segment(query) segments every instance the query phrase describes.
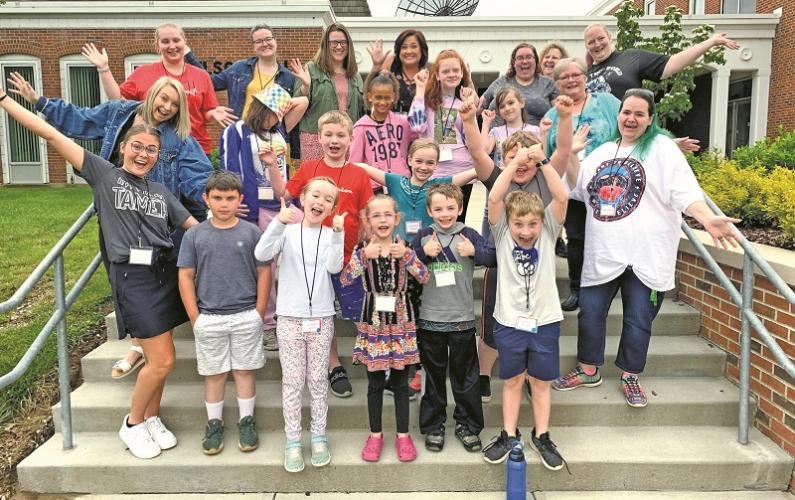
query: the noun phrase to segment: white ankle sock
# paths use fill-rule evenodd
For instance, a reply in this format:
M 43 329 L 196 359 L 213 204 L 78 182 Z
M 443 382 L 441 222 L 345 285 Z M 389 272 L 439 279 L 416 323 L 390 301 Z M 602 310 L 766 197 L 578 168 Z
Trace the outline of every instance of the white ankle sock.
M 222 420 L 224 401 L 222 401 L 215 403 L 210 403 L 206 401 L 205 402 L 206 409 L 208 417 L 208 420 L 219 419 L 217 420 Z
M 241 420 L 246 417 L 254 415 L 255 402 L 256 396 L 252 396 L 251 398 L 245 399 L 237 398 L 238 405 L 239 409 L 239 419 Z

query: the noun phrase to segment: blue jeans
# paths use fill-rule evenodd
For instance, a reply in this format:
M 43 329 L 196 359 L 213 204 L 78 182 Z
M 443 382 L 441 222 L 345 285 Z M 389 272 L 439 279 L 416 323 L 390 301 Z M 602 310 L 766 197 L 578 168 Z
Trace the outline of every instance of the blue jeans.
M 622 370 L 632 373 L 642 373 L 645 367 L 651 332 L 651 325 L 663 302 L 664 292 L 657 291 L 655 301 L 652 292 L 634 273 L 631 267 L 627 267 L 623 273 L 611 281 L 595 286 L 581 287 L 580 292 L 580 311 L 578 315 L 578 361 L 585 364 L 599 366 L 604 365 L 604 358 L 606 331 L 606 321 L 611 303 L 620 286 L 623 306 L 623 326 L 615 364 Z

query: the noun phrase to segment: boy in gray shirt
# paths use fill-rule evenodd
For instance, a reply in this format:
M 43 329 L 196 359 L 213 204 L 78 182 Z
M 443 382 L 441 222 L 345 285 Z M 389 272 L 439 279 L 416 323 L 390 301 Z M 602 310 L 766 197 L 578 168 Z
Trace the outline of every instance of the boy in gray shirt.
M 413 246 L 418 256 L 431 272 L 431 278 L 423 288 L 417 332 L 421 362 L 427 373 L 425 391 L 420 406 L 420 429 L 425 436 L 425 447 L 431 451 L 442 451 L 444 444 L 447 399 L 445 380 L 448 370 L 455 403 L 454 418 L 456 422 L 455 433 L 467 451 L 476 452 L 481 450 L 481 442 L 478 436 L 484 425 L 479 383 L 479 369 L 476 345 L 472 282 L 475 265 L 496 266 L 495 249 L 479 233 L 456 220 L 463 210 L 463 195 L 460 187 L 450 184 L 438 184 L 431 187 L 427 195 L 427 210 L 435 223 L 420 231 L 413 241 Z
M 258 443 L 254 417 L 255 397 L 255 371 L 265 365 L 265 357 L 263 347 L 263 317 L 270 288 L 270 266 L 254 258 L 254 249 L 261 234 L 258 227 L 236 217 L 237 209 L 242 200 L 240 179 L 233 173 L 219 170 L 209 177 L 203 197 L 212 212 L 212 218 L 191 228 L 184 236 L 178 259 L 180 293 L 194 331 L 198 372 L 204 376 L 205 398 L 208 419 L 202 444 L 204 454 L 212 455 L 223 450 L 223 411 L 225 384 L 229 371 L 233 374 L 239 411 L 239 449 L 244 452 L 257 449 Z

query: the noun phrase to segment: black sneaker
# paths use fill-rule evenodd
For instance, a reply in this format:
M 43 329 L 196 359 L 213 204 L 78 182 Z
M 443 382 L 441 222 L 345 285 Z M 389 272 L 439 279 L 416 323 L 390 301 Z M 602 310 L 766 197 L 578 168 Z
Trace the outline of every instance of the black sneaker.
M 430 451 L 439 452 L 443 450 L 445 439 L 445 435 L 443 427 L 442 429 L 435 430 L 428 433 L 425 437 L 425 448 Z
M 487 403 L 491 401 L 492 397 L 492 393 L 490 385 L 490 377 L 486 375 L 479 375 L 480 385 L 480 394 L 482 403 Z
M 525 378 L 524 383 L 526 396 L 529 402 L 532 400 L 532 392 L 531 385 L 529 379 Z
M 483 458 L 487 463 L 496 464 L 504 462 L 507 458 L 511 450 L 518 441 L 521 441 L 521 435 L 517 428 L 516 437 L 508 436 L 507 432 L 503 429 L 499 436 L 495 437 L 483 450 Z
M 337 366 L 329 373 L 328 378 L 330 383 L 331 391 L 335 396 L 342 398 L 350 397 L 352 394 L 352 388 L 346 370 L 341 366 Z
M 479 436 L 471 432 L 466 424 L 457 423 L 455 427 L 455 435 L 462 443 L 465 449 L 469 452 L 477 452 L 482 450 L 482 444 Z
M 564 258 L 568 257 L 567 256 L 567 246 L 565 242 L 564 242 L 562 238 L 558 238 L 555 245 L 555 252 L 556 256 Z
M 544 433 L 540 436 L 536 437 L 535 429 L 532 430 L 532 443 L 540 456 L 544 466 L 550 470 L 560 470 L 564 465 L 565 461 L 558 451 L 555 445 L 551 439 L 548 432 Z
M 569 296 L 561 302 L 561 309 L 564 311 L 573 311 L 579 309 L 579 291 L 572 290 Z

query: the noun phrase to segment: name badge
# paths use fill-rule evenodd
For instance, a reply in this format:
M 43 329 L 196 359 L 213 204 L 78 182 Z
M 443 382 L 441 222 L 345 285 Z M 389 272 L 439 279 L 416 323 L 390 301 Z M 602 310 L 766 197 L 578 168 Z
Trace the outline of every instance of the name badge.
M 441 147 L 440 150 L 439 158 L 439 162 L 451 161 L 453 158 L 453 154 L 452 149 L 445 147 Z
M 602 203 L 599 208 L 600 212 L 600 216 L 605 217 L 614 217 L 615 215 L 615 206 L 606 203 Z
M 147 247 L 131 246 L 130 249 L 129 260 L 129 264 L 138 265 L 151 266 L 153 262 L 153 247 Z
M 379 296 L 378 294 L 375 298 L 375 307 L 377 311 L 384 312 L 395 312 L 396 308 L 396 298 L 393 296 Z
M 536 318 L 528 317 L 524 316 L 520 316 L 517 321 L 516 325 L 516 329 L 528 332 L 534 334 L 538 332 L 538 323 Z
M 434 274 L 436 282 L 436 286 L 439 287 L 453 286 L 456 282 L 455 277 L 455 271 L 447 269 L 449 270 L 440 270 L 434 271 Z
M 417 234 L 422 228 L 422 220 L 408 220 L 405 222 L 406 234 Z
M 258 189 L 258 200 L 273 200 L 274 196 L 273 187 L 259 186 Z
M 319 319 L 302 319 L 302 333 L 320 333 L 321 320 Z

